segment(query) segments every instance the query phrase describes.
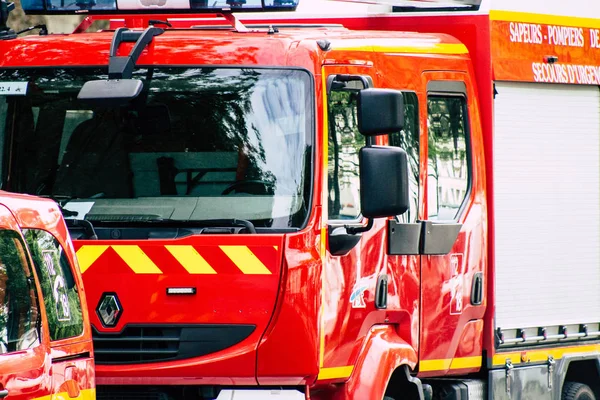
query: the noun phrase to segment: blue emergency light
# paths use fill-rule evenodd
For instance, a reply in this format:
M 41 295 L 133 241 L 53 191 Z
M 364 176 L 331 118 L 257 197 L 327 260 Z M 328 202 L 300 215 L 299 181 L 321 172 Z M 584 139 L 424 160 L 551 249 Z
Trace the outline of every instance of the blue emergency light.
M 250 11 L 294 11 L 298 4 L 299 0 L 22 0 L 21 5 L 26 14 L 130 14 L 141 13 L 145 14 L 158 13 L 162 14 L 177 13 L 194 13 L 203 12 L 212 13 Z

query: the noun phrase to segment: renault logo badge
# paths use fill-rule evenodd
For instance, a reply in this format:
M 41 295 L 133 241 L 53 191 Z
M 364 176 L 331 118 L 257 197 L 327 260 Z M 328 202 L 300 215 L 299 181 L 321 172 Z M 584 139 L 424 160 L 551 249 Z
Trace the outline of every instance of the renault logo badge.
M 114 293 L 104 293 L 96 309 L 96 312 L 100 320 L 105 327 L 115 327 L 123 311 L 120 303 L 116 294 Z

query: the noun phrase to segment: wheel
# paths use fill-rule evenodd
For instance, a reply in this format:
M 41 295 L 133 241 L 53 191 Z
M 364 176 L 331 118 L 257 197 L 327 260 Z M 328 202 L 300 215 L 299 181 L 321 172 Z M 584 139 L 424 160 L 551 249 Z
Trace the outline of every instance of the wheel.
M 596 400 L 595 396 L 593 392 L 590 387 L 582 383 L 576 382 L 565 382 L 563 386 L 562 395 L 561 400 Z

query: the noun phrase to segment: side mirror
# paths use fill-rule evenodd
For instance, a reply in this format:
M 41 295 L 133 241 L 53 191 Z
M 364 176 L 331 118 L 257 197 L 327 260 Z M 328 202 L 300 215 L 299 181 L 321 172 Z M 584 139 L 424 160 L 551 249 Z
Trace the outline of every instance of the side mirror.
M 89 104 L 97 106 L 120 106 L 129 104 L 129 102 L 137 97 L 141 93 L 143 86 L 142 81 L 137 79 L 111 79 L 107 80 L 96 80 L 85 82 L 77 96 L 78 100 L 83 101 Z
M 368 146 L 361 148 L 359 153 L 360 173 L 360 191 L 362 215 L 370 219 L 404 214 L 409 208 L 408 158 L 405 151 L 397 147 Z
M 370 88 L 361 90 L 358 95 L 357 104 L 358 130 L 365 136 L 372 136 L 397 132 L 404 128 L 404 109 L 403 96 L 401 91 L 389 89 Z

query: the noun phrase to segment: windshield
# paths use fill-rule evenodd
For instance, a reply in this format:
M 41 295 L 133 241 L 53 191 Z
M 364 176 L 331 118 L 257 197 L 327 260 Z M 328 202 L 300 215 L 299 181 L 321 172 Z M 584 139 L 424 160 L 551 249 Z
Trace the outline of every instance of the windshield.
M 2 167 L 3 189 L 61 199 L 70 217 L 94 222 L 187 221 L 237 218 L 251 221 L 256 226 L 277 228 L 300 227 L 305 223 L 309 207 L 312 125 L 311 77 L 306 71 L 286 69 L 179 68 L 154 68 L 137 70 L 133 77 L 144 81 L 143 93 L 126 107 L 96 108 L 77 100 L 77 94 L 85 81 L 107 78 L 104 71 L 97 69 L 36 69 L 0 71 L 0 142 L 4 144 Z

